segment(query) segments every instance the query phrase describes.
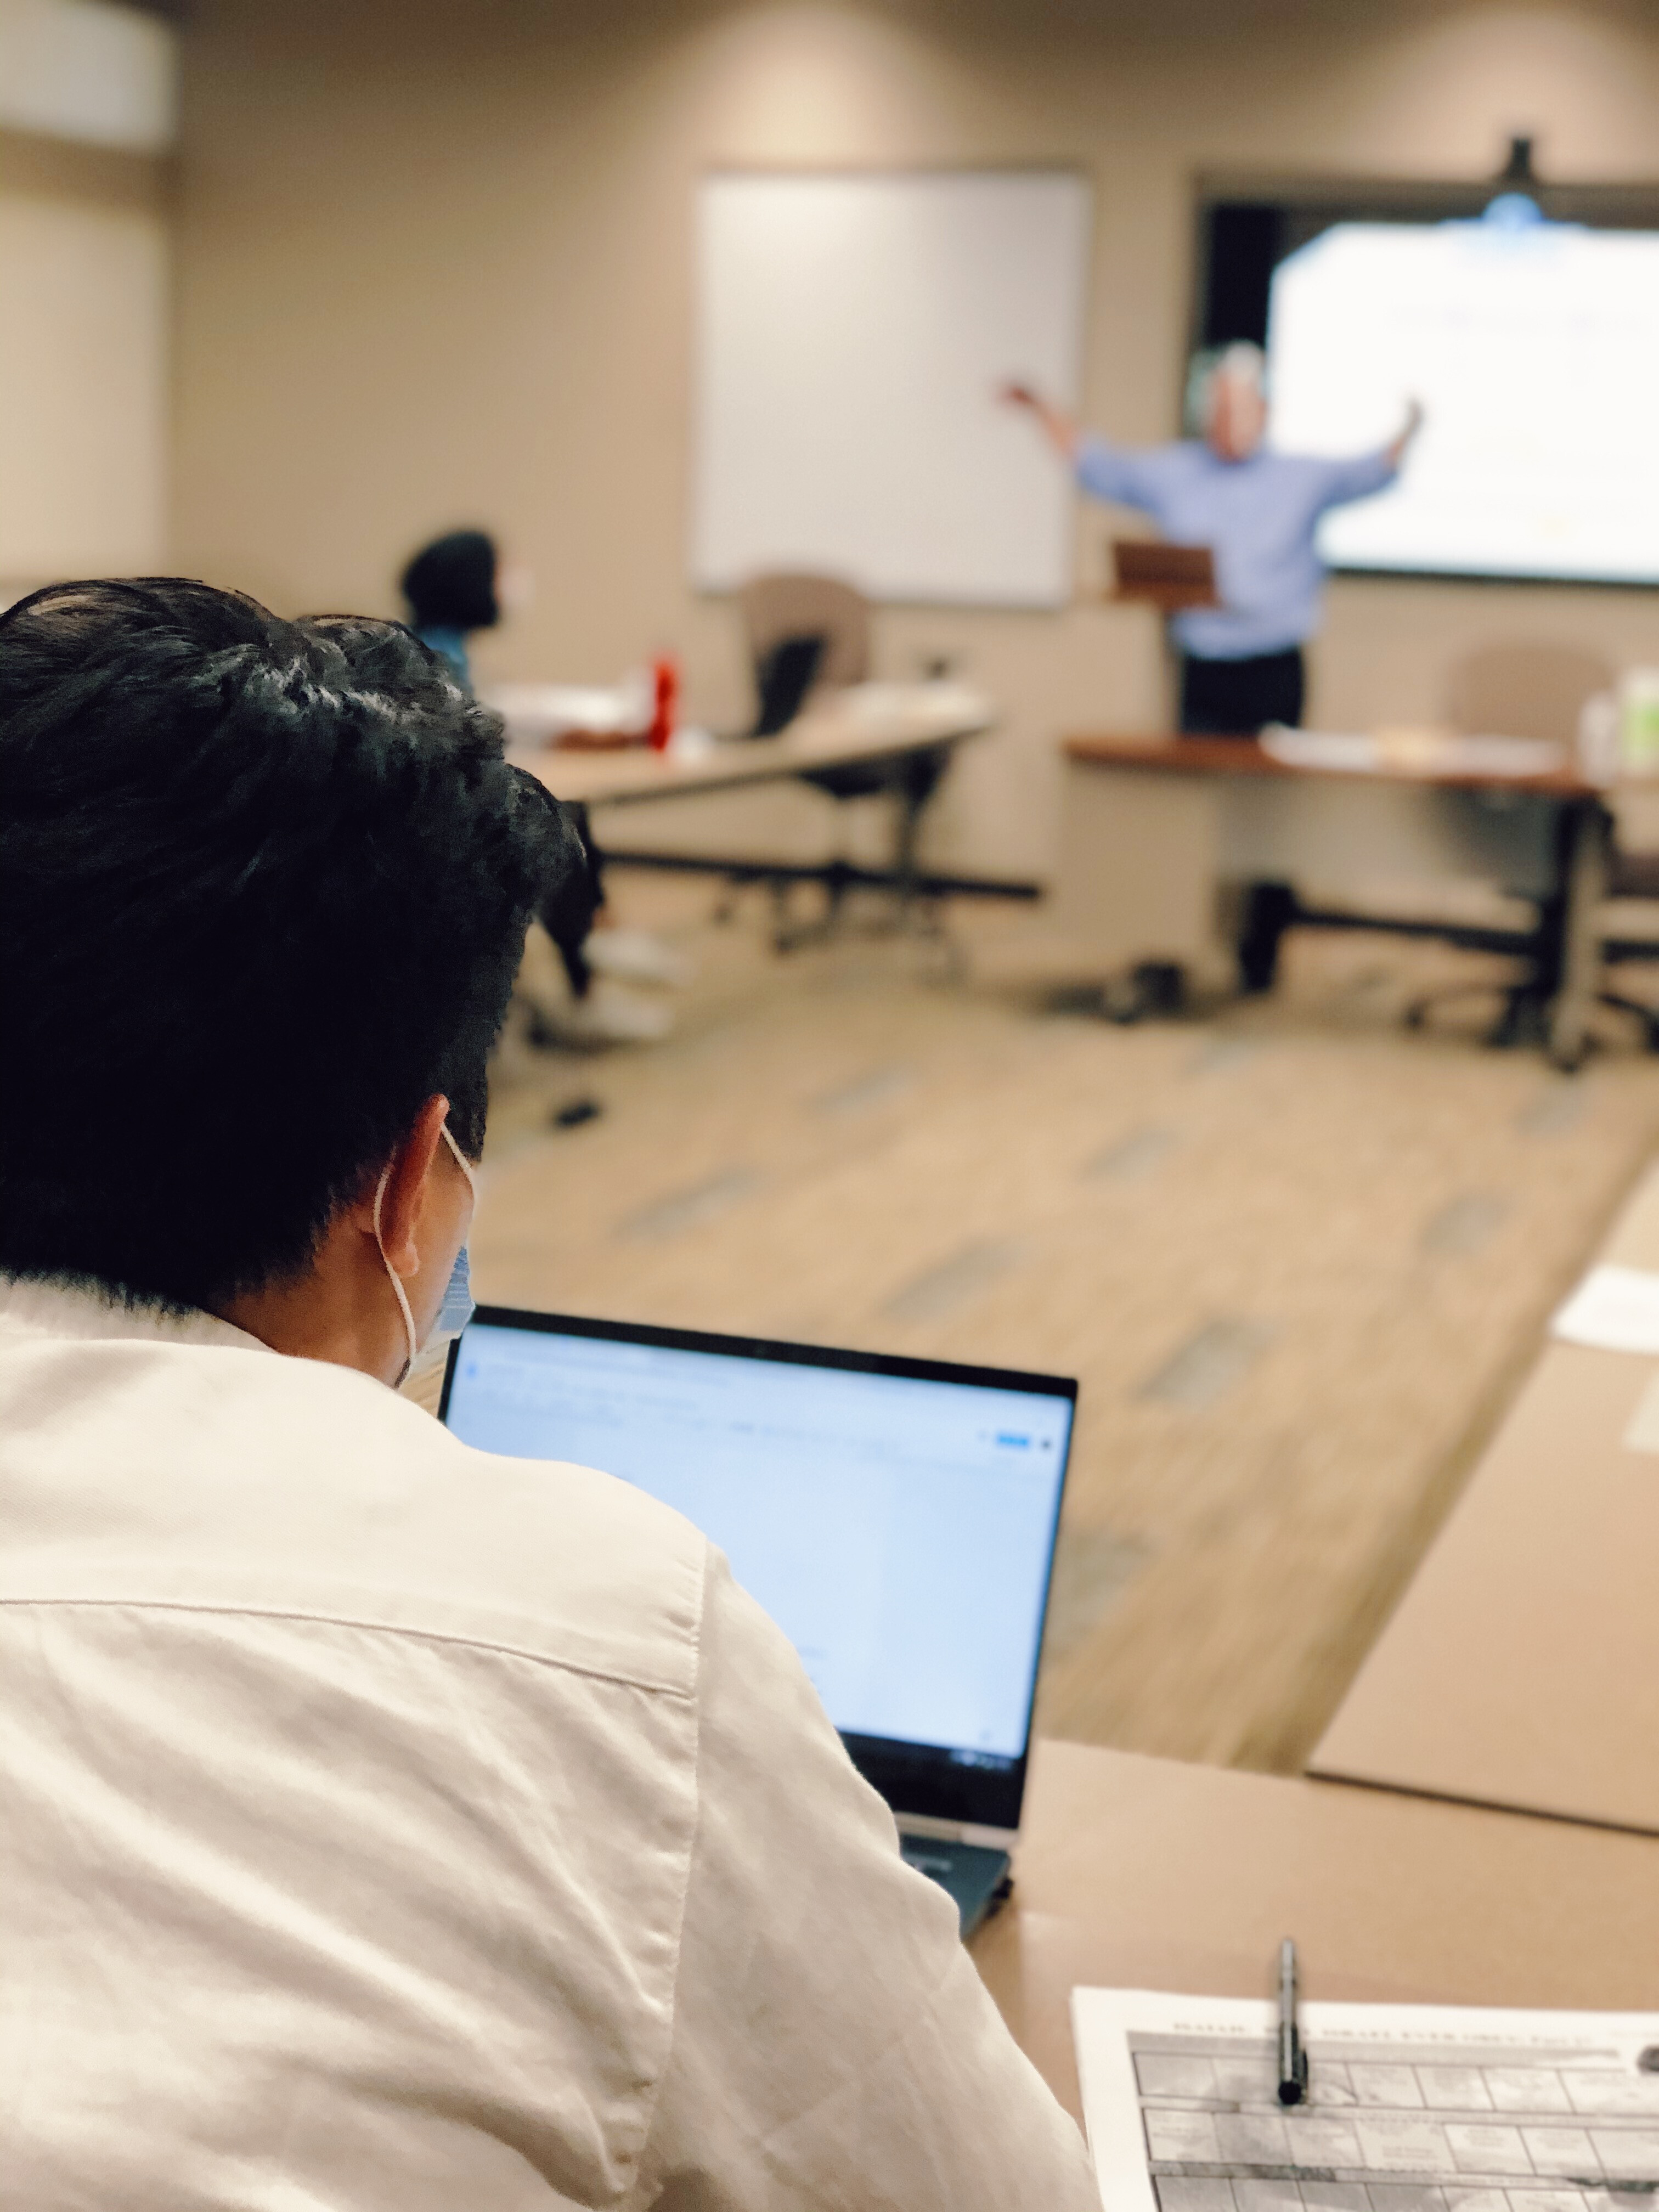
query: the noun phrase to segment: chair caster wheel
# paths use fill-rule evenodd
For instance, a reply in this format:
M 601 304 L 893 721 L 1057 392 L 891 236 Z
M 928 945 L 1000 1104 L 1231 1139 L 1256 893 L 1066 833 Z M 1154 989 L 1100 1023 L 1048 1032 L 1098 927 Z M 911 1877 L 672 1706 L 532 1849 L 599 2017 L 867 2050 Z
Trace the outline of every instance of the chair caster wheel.
M 1101 1011 L 1103 1018 L 1121 1026 L 1133 1025 L 1151 1014 L 1178 1014 L 1185 1003 L 1185 975 L 1179 964 L 1165 962 L 1146 962 L 1139 964 L 1127 975 L 1114 978 L 1102 989 Z

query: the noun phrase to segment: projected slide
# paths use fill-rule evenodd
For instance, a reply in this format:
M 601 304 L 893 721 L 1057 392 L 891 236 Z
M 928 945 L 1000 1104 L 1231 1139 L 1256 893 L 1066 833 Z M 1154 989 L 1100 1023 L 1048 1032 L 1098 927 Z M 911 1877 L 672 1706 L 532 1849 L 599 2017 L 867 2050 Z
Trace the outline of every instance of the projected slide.
M 1384 442 L 1397 430 L 1408 397 L 1423 400 L 1428 421 L 1396 488 L 1325 519 L 1319 543 L 1327 559 L 1339 568 L 1631 582 L 1659 582 L 1659 234 L 1488 218 L 1468 222 L 1338 224 L 1282 262 L 1272 280 L 1268 339 L 1273 394 L 1273 443 L 1286 452 L 1347 453 Z

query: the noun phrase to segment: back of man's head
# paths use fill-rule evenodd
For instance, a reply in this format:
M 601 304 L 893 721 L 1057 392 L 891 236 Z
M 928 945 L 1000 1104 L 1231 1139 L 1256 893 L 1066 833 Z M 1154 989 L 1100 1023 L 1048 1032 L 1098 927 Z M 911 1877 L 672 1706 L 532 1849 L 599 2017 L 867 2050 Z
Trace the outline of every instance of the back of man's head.
M 0 1009 L 0 1273 L 95 1283 L 129 1300 L 193 1308 L 301 1273 L 337 1207 L 356 1198 L 434 1092 L 449 1097 L 453 1132 L 473 1158 L 483 1150 L 488 1054 L 504 1014 L 531 910 L 582 855 L 571 830 L 538 784 L 502 763 L 501 723 L 451 683 L 436 659 L 399 625 L 349 617 L 288 623 L 241 594 L 165 579 L 52 586 L 0 616 L 0 932 L 5 980 Z
M 1221 347 L 1206 349 L 1194 355 L 1189 363 L 1185 407 L 1186 425 L 1190 434 L 1201 438 L 1209 436 L 1218 405 L 1236 393 L 1265 413 L 1267 393 L 1267 357 L 1260 347 L 1248 341 L 1237 341 Z

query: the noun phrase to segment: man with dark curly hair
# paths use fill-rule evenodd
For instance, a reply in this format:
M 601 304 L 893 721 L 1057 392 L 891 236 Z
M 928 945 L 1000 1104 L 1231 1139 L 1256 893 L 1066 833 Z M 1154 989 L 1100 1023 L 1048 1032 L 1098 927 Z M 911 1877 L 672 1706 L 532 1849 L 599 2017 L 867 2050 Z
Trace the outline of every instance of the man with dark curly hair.
M 890 1815 L 854 1771 L 791 1650 L 695 1528 L 636 1489 L 591 1470 L 476 1453 L 392 1389 L 454 1300 L 486 1121 L 486 1067 L 532 913 L 582 881 L 580 847 L 553 802 L 502 761 L 500 726 L 398 625 L 343 617 L 294 623 L 204 584 L 154 580 L 52 586 L 0 617 L 0 2191 L 9 2211 L 202 2212 L 284 2206 L 377 2212 L 576 2206 L 1080 2211 L 1098 2201 L 1079 2139 L 1004 2031 L 957 1938 L 954 1906 L 899 1859 Z

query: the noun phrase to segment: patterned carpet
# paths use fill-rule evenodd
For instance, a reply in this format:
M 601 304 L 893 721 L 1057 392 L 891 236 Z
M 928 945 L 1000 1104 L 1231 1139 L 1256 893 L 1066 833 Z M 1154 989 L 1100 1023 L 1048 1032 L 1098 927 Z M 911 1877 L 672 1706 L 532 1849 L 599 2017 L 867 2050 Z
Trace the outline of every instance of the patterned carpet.
M 1659 1128 L 1659 1068 L 1609 1017 L 1608 1047 L 1578 1079 L 1555 1076 L 1535 1056 L 1482 1050 L 1475 1028 L 1407 1036 L 1397 1017 L 1413 989 L 1484 971 L 1480 960 L 1380 939 L 1292 939 L 1276 998 L 1133 1030 L 1106 1024 L 1038 912 L 990 907 L 954 919 L 962 975 L 933 944 L 859 933 L 780 958 L 769 950 L 758 895 L 719 927 L 708 884 L 632 875 L 620 883 L 625 920 L 660 929 L 699 964 L 667 1042 L 592 1056 L 532 1050 L 518 1018 L 502 1048 L 474 1264 L 481 1295 L 495 1301 L 1059 1370 L 1081 1378 L 1081 1409 L 1038 1724 L 1065 1737 L 1279 1771 L 1299 1767 L 1536 1346 L 1542 1322 L 1646 1161 Z M 526 963 L 526 989 L 555 1002 L 555 963 L 538 935 Z M 558 1109 L 590 1096 L 604 1111 L 576 1127 L 549 1126 Z

